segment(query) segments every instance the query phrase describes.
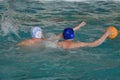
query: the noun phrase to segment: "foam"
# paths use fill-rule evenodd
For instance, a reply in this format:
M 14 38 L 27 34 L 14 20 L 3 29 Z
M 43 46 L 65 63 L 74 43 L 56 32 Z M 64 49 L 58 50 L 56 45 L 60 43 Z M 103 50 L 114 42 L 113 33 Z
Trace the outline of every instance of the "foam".
M 0 35 L 5 36 L 9 34 L 9 33 L 13 33 L 18 37 L 19 37 L 18 34 L 18 29 L 19 29 L 15 23 L 14 25 L 14 23 L 11 19 L 7 19 L 7 20 L 2 21 L 1 25 L 1 29 L 0 32 L 2 32 L 2 34 L 0 34 Z
M 58 40 L 55 40 L 56 36 L 54 33 L 48 33 L 45 35 L 48 39 L 48 40 L 44 42 L 45 46 L 45 47 L 50 48 L 57 48 L 57 44 Z M 49 45 L 48 46 L 48 44 L 49 44 Z

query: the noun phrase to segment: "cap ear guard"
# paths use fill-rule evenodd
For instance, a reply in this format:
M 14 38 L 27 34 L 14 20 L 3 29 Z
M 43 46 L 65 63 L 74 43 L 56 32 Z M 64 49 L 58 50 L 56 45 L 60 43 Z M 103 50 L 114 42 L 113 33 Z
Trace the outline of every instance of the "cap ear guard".
M 31 29 L 31 34 L 32 38 L 42 38 L 42 29 L 39 27 L 34 27 L 32 28 Z
M 74 39 L 74 30 L 71 28 L 65 28 L 63 32 L 63 36 L 65 40 Z

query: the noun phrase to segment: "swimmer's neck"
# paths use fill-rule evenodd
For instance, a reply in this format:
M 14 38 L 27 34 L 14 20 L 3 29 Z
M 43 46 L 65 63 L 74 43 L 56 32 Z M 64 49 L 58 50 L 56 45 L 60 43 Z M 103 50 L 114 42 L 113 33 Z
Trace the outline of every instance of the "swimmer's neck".
M 42 39 L 44 38 L 32 38 L 32 40 L 35 40 Z
M 68 39 L 70 40 L 65 40 L 63 41 L 69 42 L 73 42 L 73 39 Z

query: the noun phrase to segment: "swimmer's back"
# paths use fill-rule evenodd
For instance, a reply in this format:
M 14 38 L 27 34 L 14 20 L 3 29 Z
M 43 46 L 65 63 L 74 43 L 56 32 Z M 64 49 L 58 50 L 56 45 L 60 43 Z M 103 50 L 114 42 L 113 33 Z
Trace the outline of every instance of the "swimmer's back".
M 39 38 L 41 39 L 37 38 L 31 38 L 33 39 L 25 40 L 17 44 L 19 46 L 31 46 L 35 44 L 41 43 L 41 42 L 45 40 L 43 39 Z
M 67 41 L 61 41 L 63 42 L 59 42 L 58 45 L 60 47 L 66 49 L 70 49 L 79 48 L 80 46 L 80 42 Z

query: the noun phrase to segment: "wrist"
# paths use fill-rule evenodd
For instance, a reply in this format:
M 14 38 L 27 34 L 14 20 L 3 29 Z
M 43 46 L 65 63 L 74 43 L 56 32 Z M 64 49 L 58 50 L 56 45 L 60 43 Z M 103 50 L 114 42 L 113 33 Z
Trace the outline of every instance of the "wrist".
M 109 32 L 106 32 L 105 35 L 108 36 L 112 33 Z

